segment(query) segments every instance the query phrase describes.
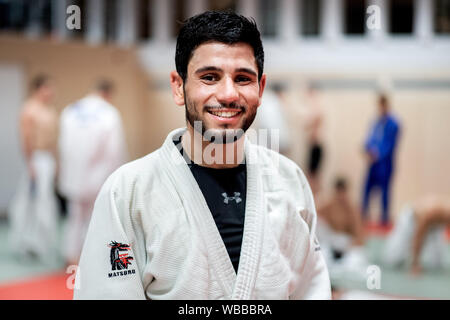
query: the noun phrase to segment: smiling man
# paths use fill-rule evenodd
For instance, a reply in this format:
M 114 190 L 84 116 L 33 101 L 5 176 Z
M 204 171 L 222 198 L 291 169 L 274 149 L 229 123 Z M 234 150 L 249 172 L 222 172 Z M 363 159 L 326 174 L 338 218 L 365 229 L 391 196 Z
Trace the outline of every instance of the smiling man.
M 234 13 L 206 12 L 186 20 L 177 39 L 176 68 L 170 75 L 172 90 L 175 104 L 185 106 L 187 126 L 170 132 L 161 148 L 145 157 L 124 165 L 109 177 L 98 196 L 81 258 L 74 297 L 80 299 L 329 299 L 331 294 L 328 272 L 315 235 L 316 215 L 312 193 L 302 171 L 291 161 L 277 153 L 251 143 L 245 133 L 252 123 L 262 99 L 267 77 L 263 72 L 264 54 L 259 32 L 254 22 Z

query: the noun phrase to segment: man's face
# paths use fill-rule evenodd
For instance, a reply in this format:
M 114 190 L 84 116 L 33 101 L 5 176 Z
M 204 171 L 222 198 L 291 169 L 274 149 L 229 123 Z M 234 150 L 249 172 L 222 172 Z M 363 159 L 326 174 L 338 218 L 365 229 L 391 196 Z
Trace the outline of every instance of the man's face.
M 340 189 L 336 191 L 336 196 L 339 201 L 344 202 L 347 197 L 347 191 L 344 189 Z
M 258 70 L 252 47 L 244 42 L 231 45 L 218 42 L 207 42 L 196 48 L 188 64 L 186 80 L 183 87 L 183 103 L 185 107 L 188 124 L 195 129 L 194 121 L 202 121 L 202 136 L 206 131 L 213 136 L 223 141 L 230 141 L 224 137 L 239 136 L 239 132 L 247 131 L 256 116 L 256 111 L 260 103 L 265 84 L 265 74 L 258 82 Z M 177 103 L 182 102 L 175 99 Z
M 39 95 L 44 102 L 47 103 L 51 103 L 54 97 L 55 91 L 53 82 L 50 80 L 49 80 L 40 88 L 39 89 Z
M 378 107 L 379 115 L 381 116 L 385 116 L 388 112 L 388 105 L 386 101 L 379 101 L 378 103 Z

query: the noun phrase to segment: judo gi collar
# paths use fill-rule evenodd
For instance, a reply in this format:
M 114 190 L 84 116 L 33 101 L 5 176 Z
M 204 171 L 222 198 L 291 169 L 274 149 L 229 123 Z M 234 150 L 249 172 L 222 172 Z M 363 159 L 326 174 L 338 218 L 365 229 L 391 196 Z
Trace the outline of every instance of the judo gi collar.
M 165 169 L 173 185 L 181 199 L 187 215 L 191 217 L 198 229 L 208 251 L 208 261 L 214 271 L 223 290 L 225 299 L 240 299 L 245 300 L 252 299 L 252 294 L 257 276 L 258 265 L 260 260 L 264 229 L 264 199 L 261 179 L 258 168 L 257 152 L 246 136 L 244 144 L 245 161 L 247 168 L 247 190 L 244 228 L 238 272 L 237 276 L 227 251 L 205 199 L 185 160 L 173 142 L 173 138 L 182 135 L 187 128 L 180 128 L 169 133 L 161 149 Z

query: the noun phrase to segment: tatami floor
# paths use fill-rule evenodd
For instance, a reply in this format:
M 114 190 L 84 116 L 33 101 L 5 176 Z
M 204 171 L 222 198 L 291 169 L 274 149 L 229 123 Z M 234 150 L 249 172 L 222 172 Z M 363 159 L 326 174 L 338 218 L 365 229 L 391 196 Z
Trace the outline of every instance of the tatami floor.
M 408 299 L 412 298 L 425 299 L 450 299 L 450 268 L 447 263 L 447 268 L 436 270 L 426 270 L 419 276 L 412 275 L 407 268 L 394 269 L 384 266 L 380 260 L 380 254 L 383 249 L 385 237 L 380 235 L 372 235 L 368 240 L 365 247 L 367 257 L 370 263 L 379 267 L 381 277 L 379 289 L 368 290 L 368 274 L 363 271 L 359 273 L 351 272 L 340 274 L 339 277 L 332 277 L 332 284 L 342 292 L 358 290 L 356 291 L 366 292 L 360 294 L 360 299 L 371 298 L 371 295 L 380 295 L 386 298 L 404 298 Z M 448 243 L 445 260 L 450 262 L 450 245 Z
M 450 299 L 450 269 L 426 271 L 420 276 L 413 276 L 405 269 L 390 269 L 383 266 L 378 260 L 383 247 L 385 236 L 378 234 L 373 234 L 366 243 L 365 250 L 370 263 L 378 266 L 381 271 L 380 288 L 369 290 L 367 286 L 367 275 L 362 272 L 358 273 L 352 272 L 339 274 L 339 277 L 332 277 L 332 285 L 338 289 L 335 298 L 347 299 Z M 62 260 L 44 264 L 38 262 L 18 260 L 9 249 L 7 245 L 7 223 L 3 219 L 0 223 L 0 243 L 5 244 L 0 247 L 0 300 L 7 299 L 71 299 L 72 291 L 67 288 L 71 274 L 65 273 L 64 264 Z M 447 258 L 450 258 L 450 243 L 447 252 Z

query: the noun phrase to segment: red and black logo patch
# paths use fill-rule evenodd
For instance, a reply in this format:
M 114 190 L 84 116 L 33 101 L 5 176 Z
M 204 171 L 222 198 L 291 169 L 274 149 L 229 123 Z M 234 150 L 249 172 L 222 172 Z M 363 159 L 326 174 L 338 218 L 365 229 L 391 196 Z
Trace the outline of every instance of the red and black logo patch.
M 128 266 L 132 264 L 131 262 L 134 258 L 130 256 L 128 251 L 132 249 L 129 244 L 121 243 L 115 241 L 111 241 L 108 246 L 111 249 L 110 254 L 110 260 L 112 271 L 120 270 L 117 272 L 113 272 L 108 274 L 109 277 L 121 276 L 123 275 L 132 274 L 136 273 L 134 269 L 128 271 Z M 124 270 L 126 271 L 119 271 Z

